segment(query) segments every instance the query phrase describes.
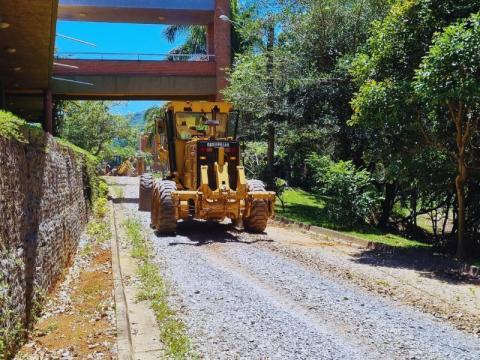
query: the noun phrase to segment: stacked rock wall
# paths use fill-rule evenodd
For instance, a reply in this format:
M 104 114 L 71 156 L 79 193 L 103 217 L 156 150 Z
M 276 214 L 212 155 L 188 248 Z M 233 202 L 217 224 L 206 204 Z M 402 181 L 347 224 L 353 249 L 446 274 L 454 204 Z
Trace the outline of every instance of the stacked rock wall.
M 35 314 L 36 307 L 41 302 L 43 295 L 51 290 L 60 278 L 76 250 L 81 233 L 87 221 L 89 205 L 84 158 L 65 146 L 60 145 L 49 135 L 37 135 L 29 134 L 29 143 L 22 143 L 16 140 L 0 137 L 0 330 L 14 332 L 16 327 L 28 325 Z M 4 333 L 3 337 L 12 336 Z

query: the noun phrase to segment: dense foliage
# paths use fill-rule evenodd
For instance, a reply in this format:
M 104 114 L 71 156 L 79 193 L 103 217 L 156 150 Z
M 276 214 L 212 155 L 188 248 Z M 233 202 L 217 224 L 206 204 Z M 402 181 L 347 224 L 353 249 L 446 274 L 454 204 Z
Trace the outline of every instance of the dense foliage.
M 25 142 L 26 141 L 21 131 L 22 127 L 26 125 L 26 122 L 9 112 L 3 111 L 0 110 L 0 136 L 7 138 L 12 138 L 17 140 L 21 142 Z
M 374 218 L 374 212 L 381 199 L 381 195 L 378 190 L 374 185 L 374 178 L 366 169 L 358 169 L 353 165 L 351 161 L 342 161 L 334 162 L 326 156 L 322 156 L 312 153 L 307 159 L 307 164 L 311 168 L 311 172 L 314 183 L 314 190 L 323 196 L 326 206 L 327 213 L 332 220 L 337 223 L 344 223 L 350 226 L 357 224 L 362 224 Z
M 380 228 L 405 232 L 413 236 L 422 236 L 441 245 L 458 244 L 458 256 L 464 256 L 468 247 L 475 246 L 479 252 L 480 198 L 479 154 L 480 142 L 478 130 L 480 78 L 479 18 L 480 2 L 472 0 L 326 0 L 278 1 L 265 12 L 266 0 L 254 10 L 249 10 L 252 17 L 236 26 L 249 31 L 237 30 L 246 39 L 254 39 L 246 49 L 236 55 L 225 95 L 242 114 L 242 133 L 247 141 L 255 141 L 255 146 L 247 146 L 247 157 L 254 174 L 267 180 L 271 175 L 285 179 L 290 186 L 297 186 L 330 199 L 326 203 L 336 221 L 373 222 Z M 269 158 L 264 146 L 272 136 L 268 128 L 274 123 L 275 151 L 273 160 Z M 425 233 L 417 224 L 418 216 L 430 216 L 434 233 Z M 264 169 L 274 165 L 274 175 Z
M 480 118 L 480 12 L 446 28 L 434 38 L 433 43 L 416 74 L 415 90 L 422 103 L 425 114 L 424 116 L 431 125 L 430 138 L 433 144 L 452 154 L 456 161 L 457 169 L 457 175 L 455 181 L 457 199 L 459 243 L 457 252 L 461 256 L 465 256 L 466 252 L 470 250 L 471 242 L 464 243 L 465 232 L 474 234 L 478 228 L 478 184 L 478 177 L 471 180 L 469 174 L 470 170 L 478 166 L 480 138 L 477 130 Z M 466 188 L 471 181 L 477 185 L 477 191 Z M 474 203 L 466 204 L 466 199 L 473 194 L 475 198 Z M 453 127 L 455 131 L 444 131 Z
M 118 115 L 114 115 L 111 111 L 112 103 L 107 101 L 68 101 L 63 103 L 63 116 L 60 122 L 60 136 L 81 148 L 86 150 L 103 160 L 107 161 L 111 160 L 113 156 L 119 156 L 126 158 L 134 156 L 137 150 L 138 132 L 136 129 L 132 128 L 125 117 Z

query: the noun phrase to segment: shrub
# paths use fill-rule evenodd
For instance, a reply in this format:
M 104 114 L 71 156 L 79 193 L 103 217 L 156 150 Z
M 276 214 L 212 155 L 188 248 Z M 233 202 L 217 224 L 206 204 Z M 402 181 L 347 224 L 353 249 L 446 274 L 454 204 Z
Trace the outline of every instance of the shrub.
M 102 219 L 106 216 L 108 210 L 107 203 L 107 198 L 102 196 L 103 197 L 98 197 L 98 198 L 95 202 L 93 208 L 93 210 L 95 217 Z
M 285 204 L 284 195 L 285 191 L 289 188 L 287 181 L 283 179 L 279 178 L 275 178 L 274 187 L 274 189 L 276 196 L 280 202 L 282 207 L 282 211 L 285 212 Z
M 364 224 L 367 219 L 371 219 L 379 206 L 381 201 L 381 195 L 373 184 L 373 177 L 366 169 L 358 169 L 353 165 L 351 161 L 345 161 L 333 162 L 329 157 L 312 154 L 307 158 L 307 163 L 311 169 L 313 176 L 314 184 L 314 190 L 319 195 L 325 197 L 327 214 L 331 219 L 337 223 L 351 227 L 355 224 Z
M 1 111 L 0 109 L 0 136 L 7 138 L 12 138 L 17 140 L 21 142 L 27 142 L 21 130 L 26 124 L 26 122 L 9 112 Z

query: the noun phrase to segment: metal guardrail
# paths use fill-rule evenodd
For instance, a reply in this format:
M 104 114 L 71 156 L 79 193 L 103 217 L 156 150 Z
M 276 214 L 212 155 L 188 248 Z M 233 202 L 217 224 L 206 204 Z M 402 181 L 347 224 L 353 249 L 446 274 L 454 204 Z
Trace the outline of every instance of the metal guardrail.
M 54 57 L 59 60 L 65 59 L 78 60 L 119 60 L 142 61 L 215 61 L 215 55 L 209 54 L 159 54 L 137 53 L 111 53 L 89 52 L 57 52 Z

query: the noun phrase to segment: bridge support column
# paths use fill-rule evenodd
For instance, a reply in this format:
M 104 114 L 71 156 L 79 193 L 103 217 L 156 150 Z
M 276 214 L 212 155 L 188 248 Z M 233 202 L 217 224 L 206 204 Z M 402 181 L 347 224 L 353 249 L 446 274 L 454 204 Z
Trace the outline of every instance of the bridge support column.
M 214 23 L 212 22 L 213 23 L 209 23 L 207 29 L 207 53 L 211 55 L 214 55 L 215 53 L 215 46 L 214 40 L 215 32 Z M 213 59 L 209 59 L 211 60 L 215 60 L 214 57 Z
M 52 93 L 50 89 L 48 89 L 44 91 L 44 116 L 43 127 L 44 131 L 49 133 L 53 136 L 53 112 Z
M 221 92 L 228 84 L 227 77 L 227 72 L 231 65 L 231 26 L 230 22 L 221 20 L 219 16 L 224 15 L 230 17 L 230 0 L 216 0 L 215 11 L 213 26 L 213 44 L 217 69 L 216 73 L 217 83 L 217 102 L 223 99 Z M 210 31 L 210 25 L 209 27 L 209 33 Z

